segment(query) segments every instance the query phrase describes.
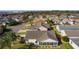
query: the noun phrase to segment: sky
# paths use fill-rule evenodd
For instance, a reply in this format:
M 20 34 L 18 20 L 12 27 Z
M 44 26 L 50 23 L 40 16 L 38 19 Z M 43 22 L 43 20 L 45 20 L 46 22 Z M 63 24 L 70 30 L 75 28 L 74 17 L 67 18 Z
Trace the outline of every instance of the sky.
M 78 5 L 79 7 L 79 1 L 77 0 L 0 0 L 0 10 L 79 10 Z

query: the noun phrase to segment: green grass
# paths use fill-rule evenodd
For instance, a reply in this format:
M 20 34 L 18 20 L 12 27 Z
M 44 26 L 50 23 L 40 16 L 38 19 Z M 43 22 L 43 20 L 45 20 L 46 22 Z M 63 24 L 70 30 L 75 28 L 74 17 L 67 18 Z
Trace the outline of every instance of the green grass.
M 20 43 L 20 40 L 18 38 L 14 43 L 14 44 L 11 48 L 13 49 L 24 48 L 25 44 L 24 43 Z
M 62 41 L 62 44 L 54 48 L 59 49 L 73 49 L 73 47 L 67 42 Z M 53 30 L 56 34 L 60 35 L 60 31 L 59 33 L 55 26 L 54 24 L 53 27 L 54 29 Z
M 22 33 L 17 33 L 17 35 L 23 35 L 27 33 L 25 32 L 20 32 Z
M 58 45 L 58 49 L 73 49 L 73 47 L 68 43 L 62 43 L 59 47 Z
M 64 43 L 61 45 L 63 45 L 65 49 L 73 49 L 73 47 L 68 43 Z

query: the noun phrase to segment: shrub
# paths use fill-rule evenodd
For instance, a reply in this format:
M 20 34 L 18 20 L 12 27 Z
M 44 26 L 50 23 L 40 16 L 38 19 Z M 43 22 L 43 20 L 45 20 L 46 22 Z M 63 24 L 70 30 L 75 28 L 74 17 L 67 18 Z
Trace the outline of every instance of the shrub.
M 64 36 L 62 37 L 63 41 L 68 42 L 69 42 L 69 38 L 66 36 Z
M 20 23 L 12 19 L 11 21 L 10 19 L 8 25 L 12 26 L 20 24 Z

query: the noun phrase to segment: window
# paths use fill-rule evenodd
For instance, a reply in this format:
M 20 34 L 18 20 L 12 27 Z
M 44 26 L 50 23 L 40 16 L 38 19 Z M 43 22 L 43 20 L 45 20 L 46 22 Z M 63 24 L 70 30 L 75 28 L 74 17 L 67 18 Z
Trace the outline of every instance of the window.
M 46 42 L 43 42 L 43 45 L 46 45 Z
M 53 45 L 53 42 L 51 42 L 50 45 Z
M 39 42 L 40 45 L 42 45 L 42 42 Z
M 58 44 L 55 42 L 54 41 L 53 46 L 56 46 Z

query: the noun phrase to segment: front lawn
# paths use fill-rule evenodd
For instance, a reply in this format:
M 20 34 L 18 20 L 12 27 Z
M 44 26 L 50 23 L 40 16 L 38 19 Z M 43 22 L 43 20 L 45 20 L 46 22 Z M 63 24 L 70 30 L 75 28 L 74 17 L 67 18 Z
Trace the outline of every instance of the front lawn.
M 62 49 L 73 49 L 73 47 L 68 43 L 63 43 L 57 48 Z
M 25 44 L 20 42 L 20 41 L 21 40 L 17 39 L 12 46 L 11 49 L 14 49 L 25 48 Z

